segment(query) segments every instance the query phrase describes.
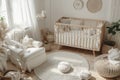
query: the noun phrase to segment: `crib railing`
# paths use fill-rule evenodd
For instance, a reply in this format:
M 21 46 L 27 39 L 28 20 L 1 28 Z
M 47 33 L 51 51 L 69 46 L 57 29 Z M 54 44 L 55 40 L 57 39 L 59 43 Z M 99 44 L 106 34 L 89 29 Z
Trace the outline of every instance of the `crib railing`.
M 95 26 L 78 25 L 72 24 L 67 24 L 59 22 L 57 22 L 54 27 L 55 31 L 55 43 L 61 45 L 74 47 L 81 48 L 89 50 L 100 51 L 100 50 L 102 43 L 104 28 L 104 24 L 103 24 L 100 26 L 99 27 Z

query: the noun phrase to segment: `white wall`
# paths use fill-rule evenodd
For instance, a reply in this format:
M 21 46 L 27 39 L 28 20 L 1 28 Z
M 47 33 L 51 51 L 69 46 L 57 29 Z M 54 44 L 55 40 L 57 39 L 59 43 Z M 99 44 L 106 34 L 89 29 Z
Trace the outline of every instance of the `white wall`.
M 45 0 L 34 0 L 35 4 L 35 6 L 36 16 L 40 14 L 43 9 L 44 11 L 45 7 Z M 38 24 L 40 28 L 44 28 L 45 26 L 45 21 L 44 20 L 40 20 L 40 19 L 36 17 L 38 22 Z
M 103 1 L 103 5 L 101 11 L 100 11 L 96 13 L 92 13 L 88 11 L 86 5 L 88 0 L 83 0 L 84 4 L 84 7 L 80 10 L 75 10 L 73 6 L 73 4 L 74 0 L 45 0 L 45 8 L 47 13 L 46 24 L 45 26 L 48 27 L 52 32 L 53 30 L 54 24 L 56 20 L 63 16 L 73 17 L 84 18 L 99 19 L 105 20 L 109 20 L 109 15 L 110 17 L 109 11 L 110 13 L 110 8 L 111 0 L 107 1 L 109 0 L 101 0 Z

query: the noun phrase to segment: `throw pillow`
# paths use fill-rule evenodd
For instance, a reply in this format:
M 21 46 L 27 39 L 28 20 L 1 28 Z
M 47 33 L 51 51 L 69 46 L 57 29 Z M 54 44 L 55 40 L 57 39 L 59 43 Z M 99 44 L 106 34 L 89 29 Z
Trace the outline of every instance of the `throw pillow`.
M 22 43 L 25 47 L 25 48 L 29 48 L 33 46 L 32 45 L 33 39 L 28 37 L 28 35 L 27 35 L 23 38 Z

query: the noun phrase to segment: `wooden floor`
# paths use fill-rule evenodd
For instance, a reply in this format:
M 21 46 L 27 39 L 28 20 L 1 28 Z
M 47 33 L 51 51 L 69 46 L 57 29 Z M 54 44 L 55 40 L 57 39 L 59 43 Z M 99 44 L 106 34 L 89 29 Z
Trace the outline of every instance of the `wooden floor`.
M 79 49 L 77 48 L 65 47 L 61 47 L 60 50 L 71 51 L 69 52 L 74 52 L 81 55 L 82 56 L 84 56 L 88 61 L 90 65 L 90 70 L 92 74 L 93 77 L 89 80 L 106 80 L 105 78 L 101 77 L 94 69 L 94 62 L 95 56 L 93 56 L 93 52 L 88 50 Z M 9 62 L 8 63 L 8 70 L 18 70 L 18 68 L 17 68 Z M 59 50 L 57 49 L 56 48 L 56 47 L 50 51 L 47 52 L 47 54 L 48 54 L 55 50 Z M 32 72 L 28 74 L 31 76 L 35 76 L 34 72 L 32 71 Z M 108 80 L 120 80 L 120 77 L 116 79 L 107 79 Z

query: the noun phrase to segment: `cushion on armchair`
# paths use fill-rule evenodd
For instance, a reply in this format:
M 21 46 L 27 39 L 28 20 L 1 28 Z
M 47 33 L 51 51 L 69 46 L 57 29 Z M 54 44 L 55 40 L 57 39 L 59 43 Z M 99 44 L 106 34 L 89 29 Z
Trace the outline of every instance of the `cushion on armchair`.
M 27 35 L 23 38 L 22 43 L 25 47 L 26 48 L 30 48 L 34 47 L 38 48 L 42 46 L 42 42 L 33 40 L 31 37 L 30 39 Z
M 26 33 L 24 29 L 20 29 L 16 28 L 14 29 L 12 29 L 12 30 L 8 32 L 7 37 L 8 38 L 11 40 L 15 40 L 16 41 L 21 42 L 21 41 L 25 35 Z
M 44 50 L 44 48 L 42 47 L 40 48 L 28 48 L 24 53 L 24 58 L 29 58 L 34 56 L 38 56 L 42 50 L 43 52 Z M 38 53 L 39 54 L 34 54 L 34 53 Z

